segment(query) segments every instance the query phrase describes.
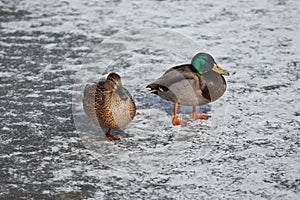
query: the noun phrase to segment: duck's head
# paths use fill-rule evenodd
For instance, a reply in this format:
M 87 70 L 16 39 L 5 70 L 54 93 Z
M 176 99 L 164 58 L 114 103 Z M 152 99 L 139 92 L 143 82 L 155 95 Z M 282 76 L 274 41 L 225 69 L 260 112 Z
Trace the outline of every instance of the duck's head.
M 196 54 L 193 58 L 191 64 L 192 64 L 195 71 L 200 74 L 203 74 L 207 72 L 212 70 L 216 72 L 217 73 L 224 75 L 229 75 L 229 73 L 225 70 L 219 67 L 216 63 L 211 55 L 206 53 L 201 52 L 201 53 Z
M 121 79 L 120 75 L 119 75 L 116 73 L 113 72 L 111 73 L 107 76 L 107 81 L 110 81 L 113 85 L 117 86 L 118 85 L 123 85 L 121 83 Z
M 122 100 L 127 100 L 129 97 L 127 93 L 123 87 L 121 82 L 121 78 L 118 74 L 113 72 L 108 75 L 107 78 L 105 85 L 109 88 L 110 91 L 114 91 L 119 95 Z

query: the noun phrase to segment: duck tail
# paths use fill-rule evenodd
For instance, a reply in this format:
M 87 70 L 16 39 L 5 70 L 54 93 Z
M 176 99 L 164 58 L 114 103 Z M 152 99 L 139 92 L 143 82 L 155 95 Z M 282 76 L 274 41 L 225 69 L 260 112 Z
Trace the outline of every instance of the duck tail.
M 152 93 L 158 95 L 158 91 L 154 84 L 149 84 L 151 85 L 148 85 L 145 87 L 151 89 L 147 91 L 150 93 Z
M 148 92 L 158 95 L 158 92 L 165 92 L 169 90 L 168 88 L 162 85 L 154 83 L 150 84 L 145 88 L 150 88 L 150 91 Z

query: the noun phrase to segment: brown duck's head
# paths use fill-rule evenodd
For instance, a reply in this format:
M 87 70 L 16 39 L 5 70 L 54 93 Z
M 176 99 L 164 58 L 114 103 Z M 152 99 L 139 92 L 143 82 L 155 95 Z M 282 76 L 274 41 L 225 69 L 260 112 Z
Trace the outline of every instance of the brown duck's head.
M 115 92 L 119 95 L 122 100 L 126 100 L 130 97 L 129 96 L 123 87 L 121 82 L 121 78 L 119 74 L 112 72 L 114 73 L 110 73 L 107 77 L 107 79 L 105 83 L 106 89 L 110 91 Z
M 119 75 L 116 73 L 113 72 L 111 73 L 107 76 L 107 80 L 112 82 L 116 85 L 120 84 L 121 83 L 121 79 L 120 75 Z

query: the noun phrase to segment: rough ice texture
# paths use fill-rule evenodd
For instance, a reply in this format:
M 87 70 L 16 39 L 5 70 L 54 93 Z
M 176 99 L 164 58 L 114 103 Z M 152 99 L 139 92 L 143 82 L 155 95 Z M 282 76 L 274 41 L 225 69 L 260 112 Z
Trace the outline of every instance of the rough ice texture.
M 300 3 L 296 0 L 262 1 L 258 0 L 222 2 L 212 1 L 105 1 L 71 0 L 59 1 L 7 0 L 0 2 L 0 114 L 0 199 L 7 199 L 44 199 L 48 198 L 61 199 L 197 199 L 201 198 L 260 199 L 298 199 L 300 195 L 300 136 L 300 109 L 299 105 L 300 75 L 300 47 L 299 30 Z M 202 111 L 212 113 L 213 117 L 207 121 L 192 121 L 188 115 L 191 109 L 186 107 L 180 109 L 181 117 L 189 120 L 187 127 L 175 127 L 171 126 L 172 104 L 145 92 L 144 86 L 158 77 L 169 67 L 189 61 L 196 51 L 208 51 L 214 56 L 218 64 L 230 72 L 232 76 L 226 77 L 228 88 L 224 97 L 211 105 L 203 107 Z M 82 111 L 79 96 L 84 83 L 104 78 L 112 70 L 120 73 L 124 85 L 133 94 L 138 108 L 137 115 L 130 125 L 113 133 L 120 135 L 121 141 L 115 143 L 103 140 L 100 128 L 91 124 Z M 149 33 L 143 33 L 141 38 L 127 37 L 129 32 L 148 27 Z M 153 33 L 158 28 L 171 29 L 171 34 L 163 40 L 160 31 Z M 190 49 L 185 41 L 192 41 Z

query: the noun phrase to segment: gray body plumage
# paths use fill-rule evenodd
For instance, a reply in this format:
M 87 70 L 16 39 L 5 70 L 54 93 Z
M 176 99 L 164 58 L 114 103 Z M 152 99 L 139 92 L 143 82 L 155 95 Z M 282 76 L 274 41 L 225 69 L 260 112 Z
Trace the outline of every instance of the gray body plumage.
M 223 76 L 213 71 L 206 72 L 202 75 L 193 71 L 192 66 L 188 64 L 171 68 L 167 71 L 159 78 L 154 82 L 148 85 L 147 87 L 151 88 L 151 92 L 157 95 L 166 100 L 167 100 L 184 105 L 193 106 L 203 105 L 216 100 L 221 97 L 224 93 L 226 89 L 226 84 L 225 80 Z

